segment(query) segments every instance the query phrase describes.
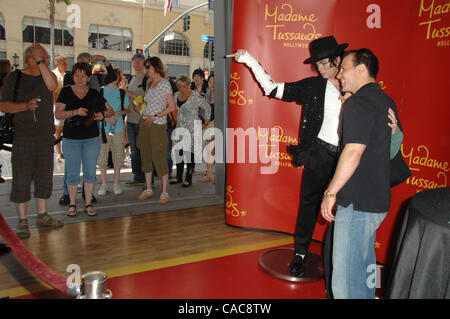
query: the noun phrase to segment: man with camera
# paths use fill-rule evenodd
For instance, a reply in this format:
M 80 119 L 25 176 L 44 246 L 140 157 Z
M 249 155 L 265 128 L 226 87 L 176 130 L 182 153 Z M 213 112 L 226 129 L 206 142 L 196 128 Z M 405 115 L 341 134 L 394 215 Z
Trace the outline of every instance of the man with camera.
M 48 55 L 45 49 L 39 44 L 33 44 L 25 50 L 25 63 L 27 67 L 21 71 L 11 72 L 5 80 L 0 99 L 0 111 L 14 114 L 15 134 L 11 157 L 12 169 L 12 187 L 10 200 L 17 203 L 19 218 L 17 234 L 20 238 L 29 238 L 30 234 L 27 216 L 27 206 L 31 196 L 31 183 L 34 179 L 34 189 L 38 212 L 37 221 L 37 226 L 50 226 L 59 227 L 64 226 L 62 222 L 47 214 L 47 199 L 51 196 L 53 183 L 53 161 L 54 151 L 53 147 L 54 139 L 53 93 L 58 85 L 56 77 L 49 67 Z

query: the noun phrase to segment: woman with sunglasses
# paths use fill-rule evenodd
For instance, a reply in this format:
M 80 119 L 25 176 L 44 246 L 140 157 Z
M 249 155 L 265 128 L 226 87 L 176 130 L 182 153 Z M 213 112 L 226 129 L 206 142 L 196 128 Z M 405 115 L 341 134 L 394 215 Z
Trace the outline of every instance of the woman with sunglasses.
M 139 124 L 139 132 L 137 138 L 137 146 L 140 150 L 142 165 L 142 170 L 145 174 L 146 188 L 138 198 L 140 200 L 144 200 L 150 198 L 153 194 L 151 180 L 154 166 L 162 181 L 162 191 L 160 197 L 159 203 L 163 204 L 168 202 L 169 196 L 167 191 L 168 185 L 168 176 L 167 153 L 168 147 L 167 124 L 167 114 L 174 111 L 176 107 L 170 83 L 164 76 L 164 65 L 160 59 L 154 56 L 149 58 L 145 61 L 145 65 L 147 77 L 152 79 L 144 98 L 146 106 Z

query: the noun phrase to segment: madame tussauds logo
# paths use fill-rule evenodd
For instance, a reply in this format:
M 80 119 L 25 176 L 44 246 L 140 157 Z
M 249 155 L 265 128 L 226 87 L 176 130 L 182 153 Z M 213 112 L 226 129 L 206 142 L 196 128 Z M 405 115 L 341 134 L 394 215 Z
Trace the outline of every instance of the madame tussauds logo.
M 450 12 L 450 0 L 444 3 L 440 3 L 434 0 L 421 0 L 419 10 L 418 17 L 426 17 L 427 21 L 418 24 L 426 27 L 426 39 L 441 39 L 450 37 L 450 26 L 444 26 L 440 23 L 443 15 L 448 15 Z
M 314 13 L 304 14 L 300 12 L 295 12 L 293 6 L 286 3 L 270 9 L 268 4 L 266 4 L 265 9 L 264 20 L 268 23 L 264 27 L 273 29 L 273 33 L 272 40 L 291 41 L 310 41 L 319 38 L 323 35 L 317 32 L 315 23 L 319 20 Z M 292 32 L 286 30 L 287 25 L 294 25 L 295 30 L 302 30 L 299 32 Z

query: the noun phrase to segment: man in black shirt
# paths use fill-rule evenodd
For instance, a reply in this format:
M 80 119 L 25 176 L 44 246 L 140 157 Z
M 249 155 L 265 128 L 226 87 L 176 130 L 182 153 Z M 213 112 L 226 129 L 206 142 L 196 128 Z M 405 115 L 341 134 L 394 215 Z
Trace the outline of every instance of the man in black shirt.
M 342 86 L 342 90 L 353 94 L 347 101 L 343 112 L 342 129 L 342 143 L 343 147 L 334 176 L 325 192 L 321 206 L 321 214 L 329 222 L 334 222 L 332 291 L 335 298 L 375 298 L 375 289 L 374 274 L 376 270 L 375 241 L 376 231 L 387 214 L 391 200 L 390 183 L 390 154 L 391 132 L 386 114 L 391 107 L 397 115 L 395 104 L 392 99 L 385 94 L 375 80 L 378 72 L 378 59 L 369 49 L 360 49 L 345 53 L 338 76 Z M 335 203 L 337 206 L 336 217 L 332 213 Z

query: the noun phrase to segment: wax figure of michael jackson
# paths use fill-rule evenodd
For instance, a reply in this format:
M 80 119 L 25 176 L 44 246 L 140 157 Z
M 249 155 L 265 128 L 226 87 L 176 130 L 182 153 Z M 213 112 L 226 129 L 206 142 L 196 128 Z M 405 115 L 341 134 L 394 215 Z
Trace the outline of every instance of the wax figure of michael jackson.
M 227 57 L 234 57 L 237 62 L 245 64 L 251 69 L 266 95 L 289 102 L 293 101 L 303 106 L 303 118 L 301 124 L 300 145 L 296 146 L 291 145 L 290 150 L 294 157 L 294 163 L 298 166 L 304 165 L 300 205 L 295 234 L 295 254 L 290 266 L 290 273 L 294 276 L 302 277 L 305 269 L 305 261 L 314 230 L 323 194 L 334 172 L 338 156 L 340 117 L 342 104 L 339 81 L 336 77 L 338 73 L 343 53 L 348 44 L 338 44 L 333 35 L 313 40 L 310 45 L 311 56 L 304 63 L 313 65 L 316 71 L 321 75 L 290 83 L 275 83 L 270 76 L 250 53 L 244 50 L 240 50 Z

